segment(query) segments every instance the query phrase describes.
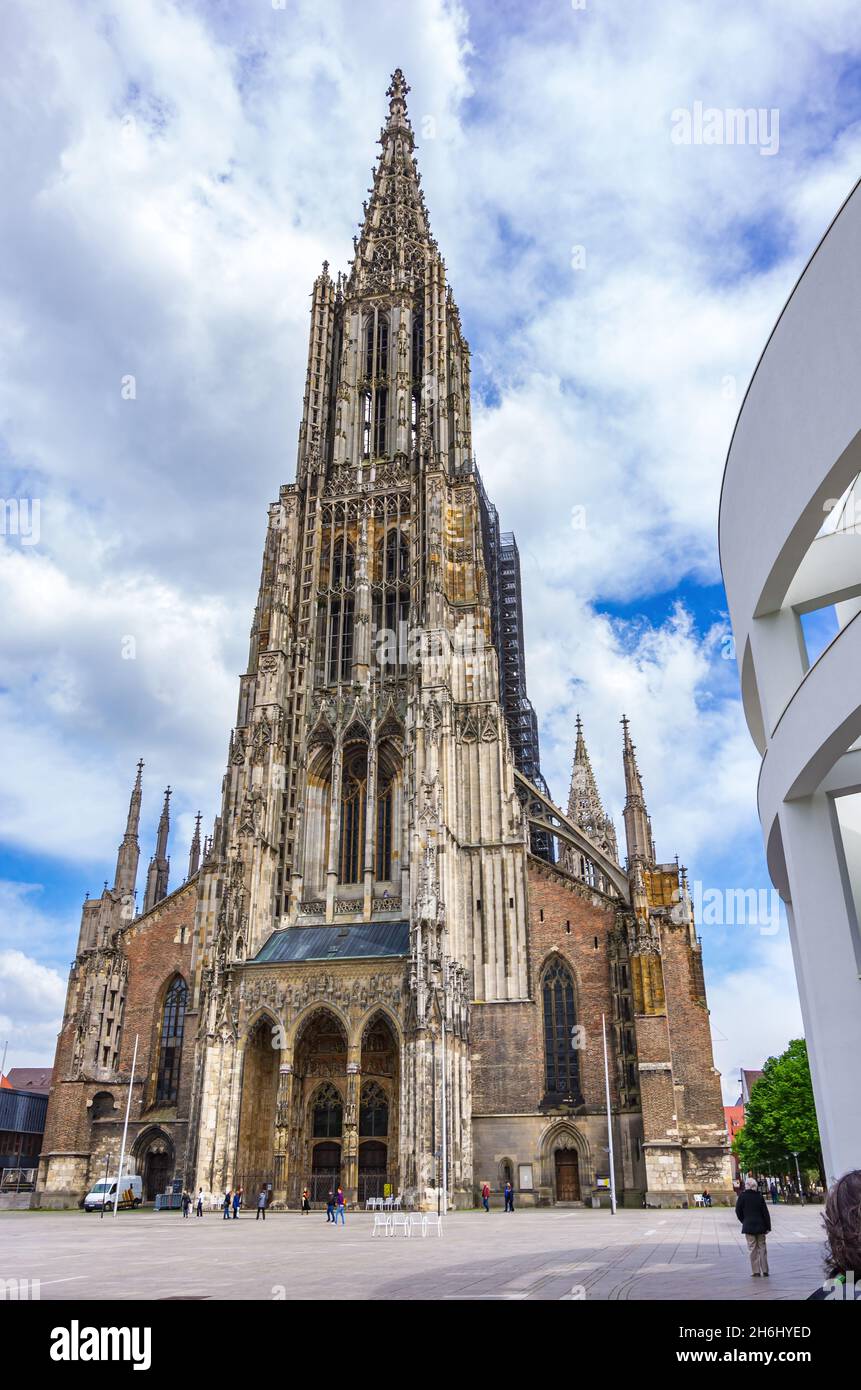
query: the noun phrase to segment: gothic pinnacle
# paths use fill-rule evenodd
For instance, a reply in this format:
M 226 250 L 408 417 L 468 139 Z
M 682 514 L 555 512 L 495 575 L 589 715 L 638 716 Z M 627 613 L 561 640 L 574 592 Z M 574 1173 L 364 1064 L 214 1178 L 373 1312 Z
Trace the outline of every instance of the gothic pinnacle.
M 189 879 L 198 871 L 200 860 L 201 845 L 200 826 L 202 817 L 202 813 L 198 812 L 195 819 L 195 829 L 190 849 L 188 872 L 187 876 Z
M 170 823 L 169 812 L 169 803 L 172 789 L 168 786 L 165 792 L 164 802 L 157 833 L 156 851 L 150 862 L 143 911 L 147 912 L 167 895 L 170 863 L 167 850 Z
M 134 892 L 139 855 L 138 833 L 140 817 L 142 793 L 142 770 L 145 764 L 141 758 L 137 765 L 136 777 L 131 794 L 126 828 L 123 840 L 118 850 L 114 887 L 114 892 L 123 896 Z
M 626 794 L 624 817 L 629 865 L 654 863 L 654 849 L 650 821 L 646 807 L 642 782 L 636 758 L 636 748 L 631 739 L 628 717 L 623 715 L 621 722 L 623 729 L 623 758 Z
M 617 848 L 615 832 L 612 821 L 605 813 L 594 775 L 584 736 L 582 719 L 578 712 L 576 719 L 576 737 L 567 811 L 570 818 L 598 843 L 604 845 L 613 858 L 617 858 Z

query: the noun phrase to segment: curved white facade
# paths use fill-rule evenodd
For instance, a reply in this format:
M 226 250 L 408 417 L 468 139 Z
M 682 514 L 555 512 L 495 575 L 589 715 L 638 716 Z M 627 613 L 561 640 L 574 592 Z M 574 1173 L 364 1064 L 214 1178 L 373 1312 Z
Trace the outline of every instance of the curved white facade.
M 786 904 L 828 1180 L 861 1163 L 861 941 L 856 904 L 861 898 L 861 861 L 851 827 L 859 803 L 851 800 L 861 787 L 861 663 L 861 507 L 843 523 L 829 534 L 819 533 L 861 470 L 861 184 L 857 185 L 835 219 L 793 291 L 764 350 L 739 415 L 726 464 L 720 511 L 720 551 L 749 730 L 762 756 L 758 801 L 770 873 Z M 838 632 L 813 665 L 808 659 L 801 615 L 835 605 Z

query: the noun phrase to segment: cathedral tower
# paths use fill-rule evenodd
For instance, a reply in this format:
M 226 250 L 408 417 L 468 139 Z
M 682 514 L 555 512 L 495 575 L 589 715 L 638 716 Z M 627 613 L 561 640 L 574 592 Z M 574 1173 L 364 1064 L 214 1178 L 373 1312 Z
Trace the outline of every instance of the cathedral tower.
M 224 784 L 222 810 L 201 913 L 201 991 L 215 1041 L 202 1080 L 201 1176 L 214 1172 L 216 1133 L 228 1132 L 220 1174 L 259 1167 L 264 1137 L 248 1145 L 241 1095 L 215 1097 L 209 1089 L 224 1073 L 224 1054 L 242 1052 L 240 995 L 263 971 L 237 979 L 237 964 L 292 963 L 271 977 L 276 995 L 319 977 L 318 953 L 348 968 L 350 997 L 370 998 L 363 961 L 380 951 L 405 965 L 404 988 L 382 1016 L 395 1069 L 382 1089 L 399 1131 L 387 1134 L 386 1162 L 401 1182 L 423 1192 L 436 1180 L 442 1124 L 435 1096 L 446 1068 L 449 1180 L 454 1189 L 470 1184 L 469 999 L 521 1000 L 527 993 L 525 832 L 500 694 L 471 440 L 468 348 L 441 254 L 431 233 L 406 106 L 407 84 L 398 69 L 388 90 L 389 112 L 350 271 L 333 279 L 325 263 L 313 287 L 309 352 L 295 483 L 285 485 L 270 512 L 261 583 Z M 364 1092 L 368 1040 L 324 989 L 318 1004 L 293 1027 L 276 1008 L 271 1022 L 285 1024 L 279 1061 L 276 1187 L 288 1198 L 314 1169 L 314 1085 L 306 1056 L 312 1035 L 345 1116 L 338 1160 L 343 1185 L 357 1192 L 363 1167 L 357 1125 Z

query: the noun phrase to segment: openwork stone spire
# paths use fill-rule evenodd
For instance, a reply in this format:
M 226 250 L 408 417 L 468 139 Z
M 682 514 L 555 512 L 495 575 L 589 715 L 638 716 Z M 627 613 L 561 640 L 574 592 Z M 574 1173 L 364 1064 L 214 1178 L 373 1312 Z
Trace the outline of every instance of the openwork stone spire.
M 198 870 L 200 864 L 201 846 L 201 841 L 200 826 L 202 817 L 202 813 L 198 812 L 195 819 L 195 829 L 190 849 L 189 860 L 188 873 L 187 877 L 190 879 Z
M 142 789 L 142 771 L 144 764 L 141 759 L 137 766 L 137 776 L 131 794 L 125 834 L 118 851 L 114 887 L 114 892 L 123 895 L 134 894 L 139 855 L 138 833 L 141 807 Z
M 605 814 L 585 742 L 581 717 L 578 713 L 576 721 L 576 740 L 567 811 L 569 817 L 616 859 L 618 855 L 615 829 L 611 818 Z
M 143 911 L 147 912 L 167 895 L 170 862 L 167 853 L 170 820 L 169 819 L 169 801 L 172 789 L 168 787 L 165 792 L 165 797 L 157 834 L 156 852 L 150 862 Z
M 621 721 L 623 728 L 623 756 L 626 790 L 624 816 L 629 864 L 654 865 L 655 858 L 650 819 L 647 813 L 642 782 L 636 758 L 636 749 L 631 739 L 628 719 L 624 715 Z
M 399 288 L 412 288 L 423 280 L 427 249 L 435 248 L 421 186 L 421 179 L 414 156 L 415 138 L 407 113 L 406 96 L 409 90 L 401 70 L 396 69 L 387 92 L 390 101 L 389 118 L 380 135 L 381 153 L 374 171 L 370 201 L 365 203 L 360 236 L 354 240 L 355 257 L 348 287 L 348 293 L 385 292 Z

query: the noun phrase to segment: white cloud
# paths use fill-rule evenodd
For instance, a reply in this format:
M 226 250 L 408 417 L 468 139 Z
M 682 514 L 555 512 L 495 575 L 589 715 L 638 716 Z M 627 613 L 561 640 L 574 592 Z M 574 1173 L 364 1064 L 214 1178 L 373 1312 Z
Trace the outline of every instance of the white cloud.
M 789 941 L 784 927 L 779 937 L 763 938 L 751 934 L 746 940 L 746 963 L 723 973 L 713 974 L 709 987 L 709 1005 L 716 1064 L 721 1072 L 725 1104 L 736 1104 L 740 1090 L 740 1068 L 759 1069 L 770 1056 L 780 1055 L 791 1040 L 804 1035 Z

